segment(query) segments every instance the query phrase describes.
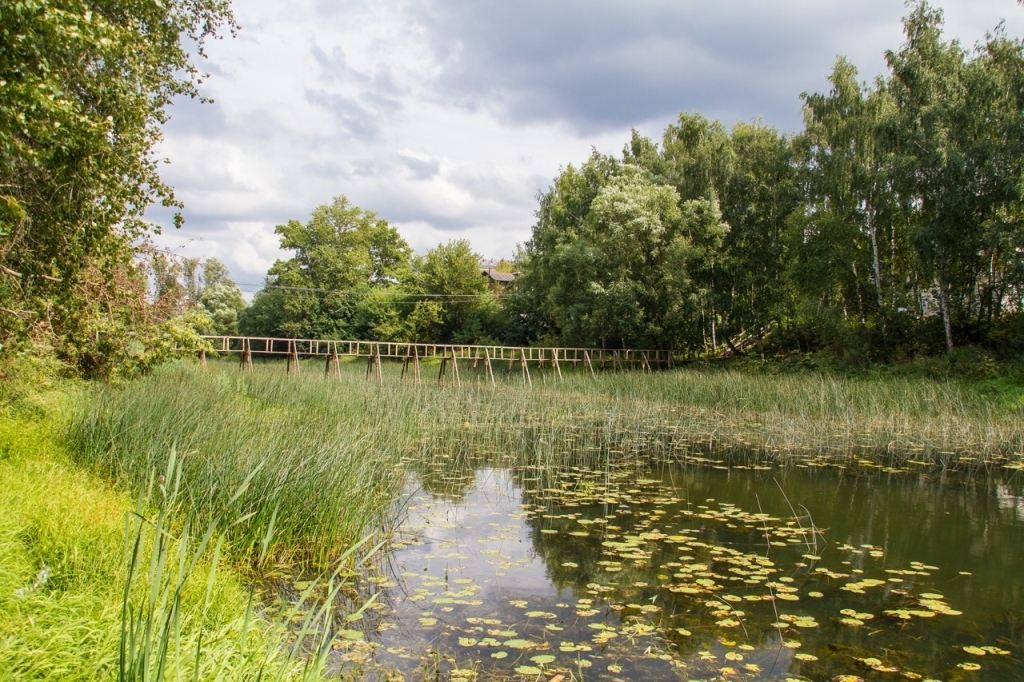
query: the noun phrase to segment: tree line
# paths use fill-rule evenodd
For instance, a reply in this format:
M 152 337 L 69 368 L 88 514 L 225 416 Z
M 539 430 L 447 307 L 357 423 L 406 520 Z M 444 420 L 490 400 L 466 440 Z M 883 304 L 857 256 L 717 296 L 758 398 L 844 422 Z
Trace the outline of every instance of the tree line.
M 536 225 L 514 261 L 519 275 L 511 292 L 489 298 L 468 244 L 453 241 L 415 259 L 398 234 L 376 215 L 350 206 L 344 198 L 316 210 L 310 223 L 279 226 L 283 246 L 297 255 L 272 267 L 266 288 L 242 316 L 242 330 L 290 336 L 688 349 L 714 352 L 741 338 L 766 339 L 783 349 L 810 351 L 826 348 L 864 358 L 949 351 L 959 344 L 985 344 L 1018 351 L 1024 339 L 1024 232 L 1020 222 L 1024 185 L 1024 48 L 998 26 L 971 50 L 942 36 L 943 14 L 925 2 L 915 2 L 904 20 L 905 44 L 885 54 L 889 73 L 864 83 L 853 65 L 839 57 L 829 78 L 830 91 L 802 95 L 805 126 L 791 136 L 763 123 L 741 123 L 729 128 L 694 113 L 682 113 L 657 142 L 634 132 L 619 158 L 594 152 L 584 163 L 566 166 L 539 199 Z

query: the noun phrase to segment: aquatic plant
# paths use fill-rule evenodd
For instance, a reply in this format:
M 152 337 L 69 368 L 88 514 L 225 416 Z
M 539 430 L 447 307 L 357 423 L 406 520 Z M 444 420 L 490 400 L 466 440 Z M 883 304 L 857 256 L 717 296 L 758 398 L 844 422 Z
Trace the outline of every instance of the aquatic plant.
M 586 374 L 563 368 L 563 380 L 550 372 L 536 373 L 531 389 L 515 374 L 503 378 L 496 389 L 464 368 L 461 387 L 399 381 L 399 365 L 387 365 L 383 385 L 366 380 L 362 366 L 344 362 L 339 376 L 326 377 L 309 366 L 301 375 L 286 375 L 279 364 L 257 364 L 253 374 L 239 372 L 231 362 L 211 362 L 206 370 L 181 361 L 162 368 L 151 377 L 125 385 L 102 387 L 83 400 L 69 434 L 78 460 L 114 479 L 140 487 L 154 468 L 163 469 L 172 447 L 182 456 L 181 496 L 196 517 L 207 521 L 231 509 L 241 519 L 234 543 L 251 551 L 262 540 L 259 529 L 276 519 L 275 552 L 296 561 L 322 562 L 367 531 L 382 528 L 408 469 L 423 472 L 425 485 L 433 485 L 429 463 L 436 458 L 454 460 L 486 459 L 510 465 L 595 465 L 637 461 L 681 461 L 716 466 L 786 461 L 796 466 L 852 466 L 897 470 L 1018 465 L 1024 436 L 1021 408 L 1006 406 L 958 384 L 897 379 L 858 380 L 811 376 L 758 376 L 686 370 L 658 373 Z M 251 496 L 233 501 L 233 490 L 250 477 Z

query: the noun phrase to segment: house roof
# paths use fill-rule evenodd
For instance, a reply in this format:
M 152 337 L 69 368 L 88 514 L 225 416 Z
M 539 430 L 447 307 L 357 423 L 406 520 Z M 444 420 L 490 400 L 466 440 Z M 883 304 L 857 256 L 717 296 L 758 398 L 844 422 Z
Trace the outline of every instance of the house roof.
M 488 276 L 493 281 L 506 283 L 515 281 L 517 273 L 500 272 L 492 269 L 482 269 L 481 274 Z

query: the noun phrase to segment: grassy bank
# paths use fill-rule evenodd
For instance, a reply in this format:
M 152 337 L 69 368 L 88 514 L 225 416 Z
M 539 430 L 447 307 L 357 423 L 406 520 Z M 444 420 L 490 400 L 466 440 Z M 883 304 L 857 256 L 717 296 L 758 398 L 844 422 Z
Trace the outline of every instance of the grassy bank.
M 46 372 L 14 379 L 0 409 L 0 680 L 178 680 L 310 679 L 316 676 L 317 658 L 296 657 L 296 644 L 308 645 L 308 639 L 296 635 L 296 628 L 325 614 L 284 610 L 282 617 L 261 616 L 248 576 L 224 549 L 229 522 L 203 526 L 194 522 L 166 480 L 142 490 L 118 485 L 77 465 L 66 444 L 67 416 L 84 388 L 69 382 L 47 383 Z

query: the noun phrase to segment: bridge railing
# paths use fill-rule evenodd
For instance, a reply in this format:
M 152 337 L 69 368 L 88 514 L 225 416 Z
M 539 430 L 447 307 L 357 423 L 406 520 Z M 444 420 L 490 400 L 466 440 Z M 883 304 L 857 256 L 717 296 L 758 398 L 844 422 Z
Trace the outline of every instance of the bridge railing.
M 214 352 L 226 354 L 240 353 L 246 356 L 261 355 L 287 356 L 297 361 L 299 356 L 332 358 L 345 356 L 364 357 L 378 360 L 385 358 L 420 361 L 425 359 L 485 361 L 489 363 L 509 362 L 510 369 L 514 364 L 560 367 L 564 365 L 621 369 L 638 369 L 671 368 L 679 355 L 677 351 L 661 349 L 610 349 L 604 348 L 515 346 L 340 340 L 296 339 L 242 336 L 203 336 Z

